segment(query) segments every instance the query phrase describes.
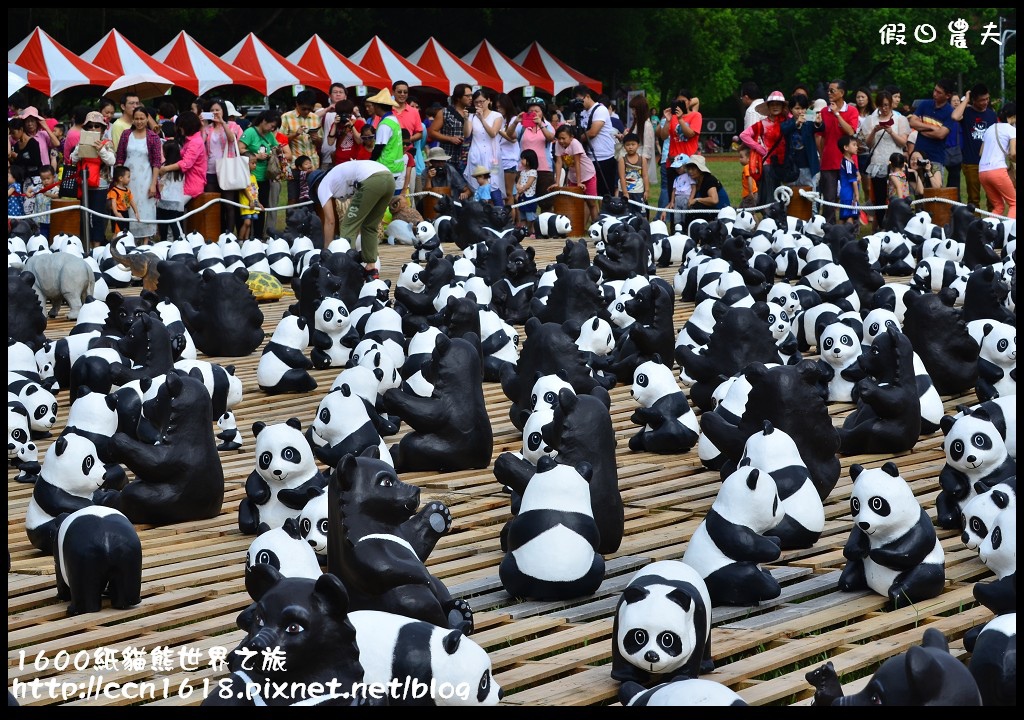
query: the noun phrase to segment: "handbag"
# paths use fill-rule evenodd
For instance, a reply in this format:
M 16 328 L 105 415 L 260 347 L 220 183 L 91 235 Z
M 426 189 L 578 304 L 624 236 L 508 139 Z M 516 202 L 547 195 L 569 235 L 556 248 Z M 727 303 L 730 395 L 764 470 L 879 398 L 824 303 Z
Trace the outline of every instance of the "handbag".
M 962 151 L 959 145 L 955 146 L 949 146 L 945 147 L 946 157 L 945 167 L 955 167 L 961 165 L 963 160 Z
M 270 181 L 275 181 L 280 179 L 283 173 L 279 151 L 275 145 L 270 151 L 266 167 L 266 178 Z
M 235 151 L 235 157 L 228 156 L 229 147 L 226 147 L 224 157 L 217 159 L 215 168 L 218 184 L 221 190 L 232 191 L 239 191 L 248 187 L 250 177 L 248 157 L 239 154 L 237 139 L 230 130 L 226 130 L 231 136 Z
M 764 164 L 784 138 L 781 134 L 778 139 L 772 146 L 763 156 L 756 152 L 751 152 L 748 164 L 750 171 L 750 175 L 756 182 L 760 183 L 763 177 L 764 171 Z M 763 145 L 763 128 L 762 133 L 757 140 Z M 798 173 L 792 178 L 795 182 Z
M 769 165 L 771 173 L 777 184 L 784 185 L 795 182 L 799 176 L 799 169 L 792 154 L 788 152 L 781 163 L 773 163 Z
M 58 191 L 58 197 L 65 198 L 78 198 L 78 183 L 79 181 L 77 169 L 74 164 L 68 164 L 66 163 L 61 166 L 59 177 L 60 177 L 60 183 Z

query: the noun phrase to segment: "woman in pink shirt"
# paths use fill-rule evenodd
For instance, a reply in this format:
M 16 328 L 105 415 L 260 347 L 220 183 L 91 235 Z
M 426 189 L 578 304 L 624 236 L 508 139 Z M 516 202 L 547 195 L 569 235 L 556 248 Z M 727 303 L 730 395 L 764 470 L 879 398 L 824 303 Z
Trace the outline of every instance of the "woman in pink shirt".
M 181 160 L 177 163 L 162 166 L 156 171 L 161 175 L 174 171 L 182 172 L 184 176 L 183 189 L 187 201 L 203 193 L 205 188 L 208 161 L 206 149 L 202 134 L 202 121 L 193 111 L 184 111 L 179 114 L 175 124 L 179 138 L 182 143 Z
M 210 119 L 205 121 L 202 133 L 208 153 L 207 164 L 206 192 L 219 193 L 224 200 L 238 202 L 239 194 L 237 190 L 224 190 L 220 188 L 216 173 L 216 160 L 225 157 L 234 157 L 240 153 L 240 148 L 237 142 L 243 131 L 237 123 L 229 118 L 225 102 L 219 99 L 209 101 L 205 111 L 210 114 Z M 236 234 L 238 222 L 238 207 L 226 202 L 220 204 L 221 231 Z
M 544 100 L 540 98 L 532 98 L 527 101 L 527 110 L 509 120 L 508 133 L 516 132 L 521 150 L 531 149 L 537 154 L 538 162 L 536 188 L 543 189 L 555 184 L 555 180 L 551 162 L 551 145 L 555 138 L 554 126 L 544 116 Z M 539 203 L 541 210 L 550 210 L 553 205 L 553 197 Z

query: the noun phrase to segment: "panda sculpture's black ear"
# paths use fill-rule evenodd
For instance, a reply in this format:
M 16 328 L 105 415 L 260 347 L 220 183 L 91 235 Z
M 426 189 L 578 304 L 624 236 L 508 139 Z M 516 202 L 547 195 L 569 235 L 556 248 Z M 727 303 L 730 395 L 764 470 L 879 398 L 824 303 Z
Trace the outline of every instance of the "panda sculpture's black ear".
M 558 406 L 566 413 L 573 411 L 576 407 L 579 401 L 579 399 L 573 390 L 566 388 L 560 388 L 558 395 Z
M 294 417 L 287 419 L 285 424 L 297 430 L 301 430 L 301 421 L 297 418 Z
M 458 630 L 453 630 L 446 635 L 442 640 L 442 646 L 446 653 L 453 656 L 457 651 L 463 637 L 463 633 Z
M 182 393 L 183 385 L 182 380 L 180 376 L 174 373 L 168 373 L 164 384 L 169 394 L 173 398 L 178 396 Z
M 267 426 L 265 422 L 261 421 L 255 421 L 252 426 L 252 433 L 256 438 L 262 430 Z
M 55 446 L 56 455 L 60 456 L 66 451 L 68 444 L 66 437 L 60 436 L 55 443 L 54 448 Z
M 634 586 L 631 585 L 626 587 L 622 595 L 622 599 L 625 603 L 630 604 L 644 600 L 649 595 L 649 591 L 647 588 Z
M 1006 509 L 1010 503 L 1010 498 L 1007 492 L 995 489 L 991 489 L 991 498 L 994 504 L 1001 509 Z
M 693 601 L 692 597 L 682 590 L 677 588 L 668 593 L 666 597 L 677 604 L 685 611 L 689 611 Z
M 894 462 L 890 461 L 884 464 L 881 468 L 885 473 L 893 477 L 900 477 L 899 471 L 897 466 Z
M 762 431 L 765 436 L 770 435 L 774 432 L 774 428 L 771 422 L 767 419 L 763 421 Z
M 301 531 L 297 519 L 294 517 L 289 517 L 283 523 L 282 528 L 288 536 L 295 540 L 301 540 Z
M 759 470 L 755 468 L 751 470 L 749 475 L 747 476 L 746 481 L 747 487 L 751 490 L 755 490 L 756 488 L 759 476 Z
M 259 563 L 249 568 L 245 575 L 245 587 L 251 598 L 257 602 L 264 596 L 266 592 L 273 588 L 283 577 L 279 571 L 271 565 L 264 563 Z
M 863 465 L 857 464 L 853 464 L 850 468 L 850 477 L 855 481 L 864 469 Z
M 939 424 L 943 434 L 948 436 L 956 421 L 956 420 L 953 416 L 945 415 L 940 420 Z M 963 411 L 966 416 L 967 412 L 966 409 Z
M 342 617 L 348 613 L 349 605 L 349 596 L 347 590 L 342 582 L 336 575 L 329 573 L 324 573 L 316 581 L 314 588 L 313 601 L 322 610 L 324 614 L 333 617 Z
M 380 453 L 378 445 L 371 445 L 366 448 L 360 453 L 359 457 L 364 457 L 374 459 L 380 459 Z

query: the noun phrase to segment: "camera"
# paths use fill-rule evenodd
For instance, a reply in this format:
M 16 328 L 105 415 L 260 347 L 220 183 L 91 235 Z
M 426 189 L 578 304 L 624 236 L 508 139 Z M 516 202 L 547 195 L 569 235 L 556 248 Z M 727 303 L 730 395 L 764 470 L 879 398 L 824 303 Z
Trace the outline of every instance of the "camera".
M 566 109 L 569 113 L 578 114 L 584 112 L 584 104 L 582 99 L 578 98 L 574 98 L 566 104 Z

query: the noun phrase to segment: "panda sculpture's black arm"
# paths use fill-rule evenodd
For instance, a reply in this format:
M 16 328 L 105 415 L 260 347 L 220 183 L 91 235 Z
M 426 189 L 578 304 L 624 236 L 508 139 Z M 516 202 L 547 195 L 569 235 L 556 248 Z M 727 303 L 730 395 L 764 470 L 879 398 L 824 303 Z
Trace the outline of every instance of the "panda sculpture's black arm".
M 481 343 L 481 350 L 485 357 L 489 356 L 493 354 L 509 343 L 510 339 L 508 333 L 503 329 L 493 333 Z
M 270 500 L 271 494 L 270 486 L 262 476 L 260 476 L 254 469 L 247 478 L 245 485 L 246 497 L 253 502 L 260 505 L 265 504 Z
M 421 429 L 431 431 L 441 426 L 445 421 L 446 403 L 439 401 L 435 398 L 425 398 L 406 393 L 394 387 L 385 392 L 382 398 L 384 407 L 387 412 L 395 414 L 414 429 Z
M 648 425 L 653 429 L 658 429 L 669 419 L 653 406 L 651 407 L 638 407 L 630 417 L 631 422 L 638 425 Z
M 939 483 L 947 498 L 954 501 L 962 500 L 967 497 L 970 486 L 970 481 L 967 475 L 951 466 L 945 465 L 940 472 L 939 479 Z
M 497 481 L 507 487 L 520 496 L 524 494 L 529 482 L 536 473 L 536 468 L 530 461 L 518 456 L 511 452 L 501 452 L 494 462 L 493 472 Z
M 976 391 L 979 401 L 982 402 L 998 397 L 999 393 L 995 386 L 998 381 L 1002 379 L 1004 374 L 1002 369 L 997 365 L 983 358 L 978 358 L 978 377 L 976 385 Z M 1015 382 L 1015 370 L 1010 373 Z
M 934 548 L 936 543 L 936 536 L 934 527 L 926 511 L 922 508 L 918 522 L 914 527 L 897 540 L 877 548 L 871 549 L 869 554 L 872 560 L 887 567 L 900 570 L 909 570 L 918 566 Z
M 747 527 L 730 522 L 712 508 L 707 514 L 705 521 L 707 531 L 714 542 L 728 557 L 740 560 L 754 562 L 770 562 L 778 559 L 781 554 L 780 541 L 777 537 L 759 534 Z
M 906 393 L 897 386 L 892 384 L 881 386 L 873 378 L 865 377 L 858 381 L 854 387 L 852 394 L 854 402 L 863 403 L 871 407 L 877 416 L 888 418 L 900 415 L 906 400 Z
M 327 485 L 327 479 L 322 473 L 318 473 L 303 484 L 293 489 L 284 489 L 278 492 L 277 497 L 286 507 L 298 511 L 303 510 L 308 501 L 324 492 Z
M 849 537 L 844 547 L 843 552 L 844 556 L 849 560 L 862 560 L 868 556 L 870 551 L 870 541 L 868 536 L 858 525 L 854 525 Z
M 40 508 L 50 515 L 55 517 L 63 513 L 72 513 L 83 508 L 93 505 L 92 498 L 73 495 L 62 489 L 49 483 L 40 477 L 36 480 L 33 490 L 33 497 Z
M 1016 572 L 991 582 L 977 582 L 973 588 L 973 594 L 980 603 L 997 615 L 1016 611 L 1017 607 L 1016 582 Z
M 421 585 L 430 587 L 433 579 L 421 561 L 415 554 L 411 554 L 406 546 L 398 542 L 399 538 L 396 535 L 394 541 L 378 537 L 360 540 L 358 549 L 353 549 L 348 538 L 343 541 L 349 544 L 348 560 L 351 564 L 350 572 L 346 573 L 346 578 L 354 581 L 358 577 L 358 589 L 369 595 L 379 595 L 394 588 L 404 585 Z

